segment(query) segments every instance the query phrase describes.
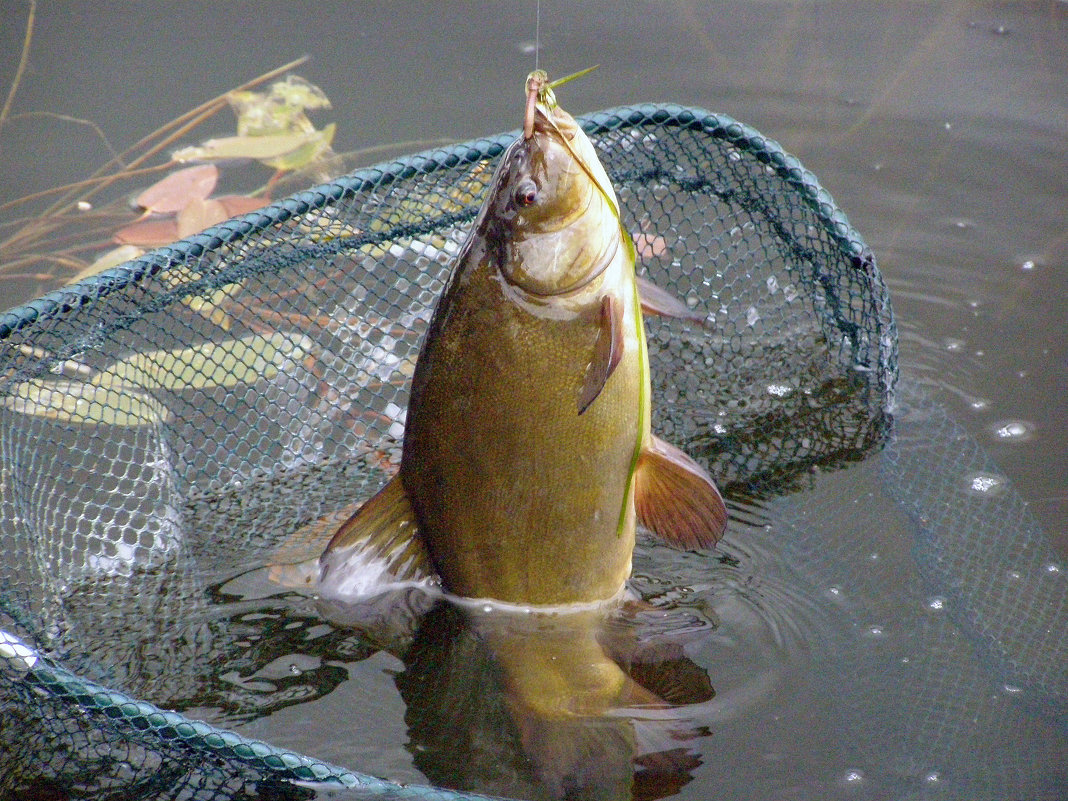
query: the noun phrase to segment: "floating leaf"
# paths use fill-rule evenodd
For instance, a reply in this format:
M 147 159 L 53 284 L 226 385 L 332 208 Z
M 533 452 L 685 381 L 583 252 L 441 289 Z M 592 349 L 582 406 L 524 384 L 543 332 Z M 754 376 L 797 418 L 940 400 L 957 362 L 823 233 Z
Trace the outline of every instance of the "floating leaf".
M 271 200 L 266 197 L 252 197 L 241 195 L 227 195 L 216 198 L 219 203 L 221 203 L 230 217 L 236 216 L 254 211 L 267 205 Z
M 308 109 L 330 108 L 330 103 L 325 94 L 320 88 L 297 76 L 290 76 L 285 80 L 272 83 L 269 93 L 247 91 L 231 92 L 227 98 L 237 114 L 237 134 L 242 135 L 257 136 L 287 133 L 310 133 L 315 128 L 304 112 Z
M 257 136 L 251 135 L 226 137 L 207 140 L 202 145 L 183 148 L 172 153 L 172 159 L 177 162 L 222 160 L 223 159 L 250 159 L 263 160 L 280 157 L 292 152 L 311 142 L 317 141 L 321 136 L 321 132 L 313 130 L 309 132 L 287 133 Z
M 72 282 L 81 280 L 140 256 L 145 252 L 143 248 L 132 244 L 124 244 L 110 250 L 103 254 L 72 278 Z
M 268 159 L 260 159 L 263 163 L 280 171 L 299 169 L 307 165 L 329 150 L 336 131 L 336 123 L 331 123 L 321 131 L 316 131 L 306 137 L 306 143 L 300 147 L 276 158 Z
M 266 136 L 296 133 L 309 133 L 315 130 L 315 126 L 300 107 L 288 106 L 268 96 L 252 92 L 241 93 L 245 97 L 231 100 L 238 114 L 237 133 L 241 136 Z
M 323 89 L 299 76 L 289 75 L 283 80 L 274 82 L 270 87 L 270 95 L 288 106 L 310 110 L 326 108 L 331 108 L 331 104 Z
M 143 220 L 133 223 L 118 230 L 113 237 L 113 241 L 121 244 L 148 247 L 155 247 L 171 243 L 179 239 L 177 221 L 173 218 L 157 218 Z
M 194 199 L 178 213 L 176 220 L 177 233 L 180 239 L 199 232 L 209 227 L 217 224 L 229 218 L 229 214 L 223 204 L 217 200 L 211 199 Z
M 192 388 L 203 389 L 251 384 L 261 379 L 272 379 L 287 366 L 295 363 L 310 355 L 314 347 L 312 340 L 303 334 L 279 332 L 266 337 L 257 334 L 217 343 L 207 342 L 188 348 L 137 353 L 113 364 L 93 377 L 92 383 L 107 387 L 120 386 L 161 387 L 175 391 Z
M 153 213 L 168 214 L 177 212 L 194 200 L 208 198 L 217 183 L 219 173 L 215 165 L 208 164 L 186 168 L 170 174 L 141 193 L 135 200 L 137 205 Z
M 131 427 L 160 424 L 170 419 L 171 413 L 163 404 L 150 395 L 136 388 L 123 385 L 107 386 L 79 381 L 34 379 L 19 384 L 12 394 L 3 398 L 3 405 L 14 412 L 63 422 Z

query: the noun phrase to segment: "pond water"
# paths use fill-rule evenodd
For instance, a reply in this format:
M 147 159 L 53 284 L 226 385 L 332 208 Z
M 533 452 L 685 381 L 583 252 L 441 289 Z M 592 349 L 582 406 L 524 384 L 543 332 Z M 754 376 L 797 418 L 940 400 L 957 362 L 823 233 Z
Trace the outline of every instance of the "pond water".
M 680 798 L 1064 798 L 1068 779 L 1066 608 L 1014 600 L 1050 597 L 1041 581 L 1068 581 L 1068 401 L 1068 339 L 1063 328 L 1068 299 L 1068 12 L 1066 3 L 890 2 L 644 2 L 567 4 L 543 1 L 540 64 L 558 76 L 599 61 L 601 70 L 567 87 L 565 106 L 576 113 L 640 101 L 672 101 L 730 114 L 777 140 L 820 178 L 873 249 L 890 288 L 901 341 L 905 439 L 896 452 L 813 478 L 803 492 L 753 503 L 733 498 L 731 532 L 713 555 L 681 554 L 645 542 L 636 556 L 634 585 L 653 607 L 609 623 L 624 650 L 643 637 L 684 703 L 676 719 L 639 726 L 637 735 L 606 724 L 592 733 L 550 732 L 561 743 L 554 765 L 583 752 L 598 766 L 619 765 L 611 744 L 636 735 L 652 753 L 674 731 L 685 755 L 651 768 L 641 791 L 654 798 L 677 790 Z M 0 138 L 0 202 L 88 174 L 108 153 L 88 128 L 55 117 L 17 116 L 40 110 L 94 121 L 119 148 L 203 100 L 306 52 L 313 59 L 296 70 L 331 96 L 337 152 L 385 146 L 360 158 L 364 164 L 423 147 L 396 143 L 465 139 L 517 127 L 521 78 L 533 67 L 534 4 L 424 3 L 170 4 L 160 8 L 50 4 L 37 8 L 32 56 Z M 481 741 L 500 708 L 461 722 L 440 699 L 487 705 L 493 670 L 471 663 L 470 634 L 446 610 L 435 608 L 405 660 L 327 621 L 323 608 L 271 589 L 256 572 L 217 579 L 205 620 L 224 621 L 248 653 L 207 692 L 169 691 L 157 704 L 183 697 L 187 713 L 300 752 L 397 781 L 471 787 L 526 796 L 549 791 L 531 780 L 520 742 Z M 1013 527 L 1002 539 L 975 537 L 964 555 L 918 545 L 907 512 L 946 509 L 966 524 L 986 525 L 984 491 L 1007 480 L 1000 511 L 1045 532 L 1043 578 L 1030 574 L 1018 594 L 998 582 L 1036 548 Z M 937 483 L 953 442 L 975 442 L 994 460 L 969 473 L 977 504 L 925 494 L 909 475 Z M 5 87 L 15 73 L 26 6 L 7 1 L 0 36 L 0 77 Z M 7 308 L 54 287 L 56 282 L 0 276 L 0 307 Z M 710 681 L 715 696 L 702 698 L 691 665 Z M 968 582 L 981 580 L 1000 589 L 989 602 Z M 965 598 L 972 627 L 948 613 Z M 1003 655 L 984 647 L 986 636 L 1011 645 Z M 614 798 L 610 778 L 588 783 Z M 946 447 L 923 440 L 932 431 L 947 438 Z

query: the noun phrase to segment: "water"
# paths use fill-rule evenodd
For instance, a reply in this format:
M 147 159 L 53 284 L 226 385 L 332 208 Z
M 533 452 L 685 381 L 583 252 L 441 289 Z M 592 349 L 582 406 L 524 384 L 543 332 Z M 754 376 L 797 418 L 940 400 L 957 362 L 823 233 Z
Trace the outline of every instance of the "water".
M 579 112 L 640 100 L 670 100 L 729 113 L 783 143 L 818 175 L 874 250 L 891 289 L 900 329 L 902 374 L 940 404 L 997 463 L 964 471 L 959 492 L 970 503 L 984 503 L 1008 482 L 1053 542 L 1051 561 L 1021 564 L 1025 547 L 1012 539 L 978 548 L 973 574 L 1040 588 L 1031 567 L 1063 582 L 1068 558 L 1068 433 L 1065 429 L 1068 352 L 1062 318 L 1068 294 L 1064 224 L 1068 177 L 1068 7 L 1063 3 L 585 3 L 579 6 L 542 2 L 541 65 L 558 75 L 601 61 L 601 71 L 566 88 L 565 107 Z M 701 758 L 680 798 L 997 797 L 1020 787 L 1030 797 L 1063 798 L 1064 710 L 1025 683 L 952 624 L 961 602 L 944 576 L 917 571 L 909 523 L 874 461 L 841 472 L 814 476 L 808 492 L 758 507 L 733 506 L 733 530 L 713 559 L 646 545 L 637 554 L 635 585 L 665 617 L 645 623 L 648 637 L 679 635 L 687 657 L 707 675 L 716 696 L 680 711 L 709 734 L 685 741 Z M 325 89 L 335 106 L 315 118 L 338 121 L 337 151 L 439 136 L 458 139 L 517 127 L 521 77 L 532 67 L 533 3 L 490 8 L 471 3 L 319 4 L 313 9 L 268 1 L 255 5 L 171 4 L 154 19 L 127 9 L 41 4 L 30 65 L 12 112 L 51 111 L 96 121 L 117 147 L 131 142 L 187 108 L 306 51 L 314 57 L 299 72 Z M 185 697 L 188 712 L 322 758 L 401 781 L 438 781 L 417 766 L 435 765 L 449 778 L 448 761 L 415 756 L 443 745 L 417 740 L 400 677 L 411 670 L 396 654 L 322 621 L 321 611 L 300 596 L 281 595 L 249 578 L 218 577 L 215 604 L 197 612 L 199 623 L 225 621 L 232 655 L 207 685 L 143 695 L 159 702 Z M 83 175 L 106 157 L 106 150 L 84 126 L 37 117 L 12 120 L 0 134 L 1 201 Z M 4 2 L 0 72 L 5 87 L 15 69 L 25 6 Z M 7 307 L 52 287 L 41 280 L 0 282 L 0 306 Z M 1006 589 L 984 609 L 994 620 L 1014 596 Z M 1047 671 L 1064 692 L 1064 663 Z

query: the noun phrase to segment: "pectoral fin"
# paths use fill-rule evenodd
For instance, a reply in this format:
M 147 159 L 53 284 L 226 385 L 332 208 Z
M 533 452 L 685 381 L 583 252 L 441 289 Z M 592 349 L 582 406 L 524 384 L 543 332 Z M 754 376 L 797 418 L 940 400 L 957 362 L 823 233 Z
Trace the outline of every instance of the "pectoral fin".
M 623 308 L 618 299 L 611 295 L 606 295 L 601 298 L 599 329 L 598 337 L 595 345 L 593 358 L 588 366 L 584 382 L 578 400 L 578 412 L 580 416 L 600 394 L 609 377 L 621 359 L 624 347 L 623 336 Z
M 691 458 L 679 449 L 653 436 L 650 443 L 640 454 L 635 479 L 635 506 L 638 521 L 672 546 L 685 549 L 711 547 L 720 539 L 726 527 L 727 513 L 721 496 L 707 472 Z
M 670 293 L 653 284 L 644 278 L 638 277 L 636 280 L 643 314 L 676 318 L 699 323 L 705 323 L 705 314 L 688 308 L 684 303 Z
M 321 593 L 335 597 L 351 597 L 374 594 L 392 582 L 437 582 L 438 578 L 420 535 L 416 516 L 398 475 L 365 503 L 339 527 L 319 560 L 319 589 Z

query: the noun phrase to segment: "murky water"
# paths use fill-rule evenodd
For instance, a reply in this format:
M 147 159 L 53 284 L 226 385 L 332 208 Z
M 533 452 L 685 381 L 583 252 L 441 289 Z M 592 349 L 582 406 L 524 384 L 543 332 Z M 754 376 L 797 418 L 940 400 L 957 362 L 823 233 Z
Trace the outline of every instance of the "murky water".
M 659 793 L 679 786 L 682 798 L 1064 797 L 1066 663 L 1049 664 L 1065 647 L 1027 652 L 1030 666 L 991 656 L 982 622 L 1043 609 L 1005 601 L 1022 595 L 999 584 L 997 600 L 962 591 L 960 577 L 1019 575 L 1035 596 L 1068 560 L 1067 338 L 1063 326 L 1068 294 L 1068 6 L 1063 3 L 560 3 L 542 0 L 542 65 L 558 75 L 600 61 L 601 71 L 568 87 L 566 107 L 579 112 L 644 100 L 669 100 L 729 113 L 778 140 L 817 174 L 871 245 L 890 286 L 900 330 L 903 381 L 937 402 L 995 461 L 969 470 L 961 506 L 947 506 L 968 520 L 1006 480 L 1053 544 L 1046 576 L 1021 574 L 1030 545 L 1007 529 L 1003 541 L 975 539 L 961 560 L 978 553 L 976 564 L 951 575 L 916 567 L 939 564 L 946 551 L 914 544 L 907 502 L 921 494 L 894 465 L 938 464 L 908 441 L 901 455 L 814 477 L 806 492 L 749 506 L 734 503 L 732 531 L 712 558 L 645 544 L 636 556 L 634 587 L 652 607 L 612 625 L 650 640 L 657 680 L 697 689 L 691 664 L 715 690 L 712 698 L 680 697 L 681 747 L 702 763 L 675 759 L 676 785 L 661 769 Z M 517 127 L 521 77 L 532 67 L 533 3 L 317 4 L 173 5 L 154 11 L 41 4 L 31 60 L 12 112 L 48 111 L 95 121 L 118 148 L 195 104 L 306 51 L 314 60 L 298 70 L 332 97 L 338 151 L 437 137 L 460 139 Z M 265 584 L 256 574 L 215 578 L 214 605 L 191 611 L 188 621 L 232 633 L 230 656 L 206 685 L 164 689 L 158 703 L 183 699 L 186 712 L 296 750 L 399 781 L 461 784 L 523 795 L 537 792 L 514 739 L 478 740 L 506 717 L 500 708 L 461 722 L 415 688 L 418 682 L 482 703 L 490 694 L 462 695 L 488 668 L 434 674 L 433 665 L 329 624 L 313 603 Z M 55 118 L 21 117 L 0 130 L 0 201 L 84 175 L 108 154 L 87 127 Z M 470 650 L 467 630 L 439 609 L 432 625 L 403 635 L 462 662 Z M 4 2 L 0 74 L 6 87 L 17 61 L 24 6 Z M 24 278 L 0 284 L 0 307 L 20 302 L 52 286 Z M 994 640 L 1028 636 L 1027 620 L 1008 621 Z M 484 744 L 457 756 L 449 730 Z M 966 605 L 977 627 L 961 629 L 954 615 Z M 607 743 L 632 740 L 615 730 L 600 737 L 605 765 Z M 929 418 L 922 404 L 910 430 L 923 433 Z

